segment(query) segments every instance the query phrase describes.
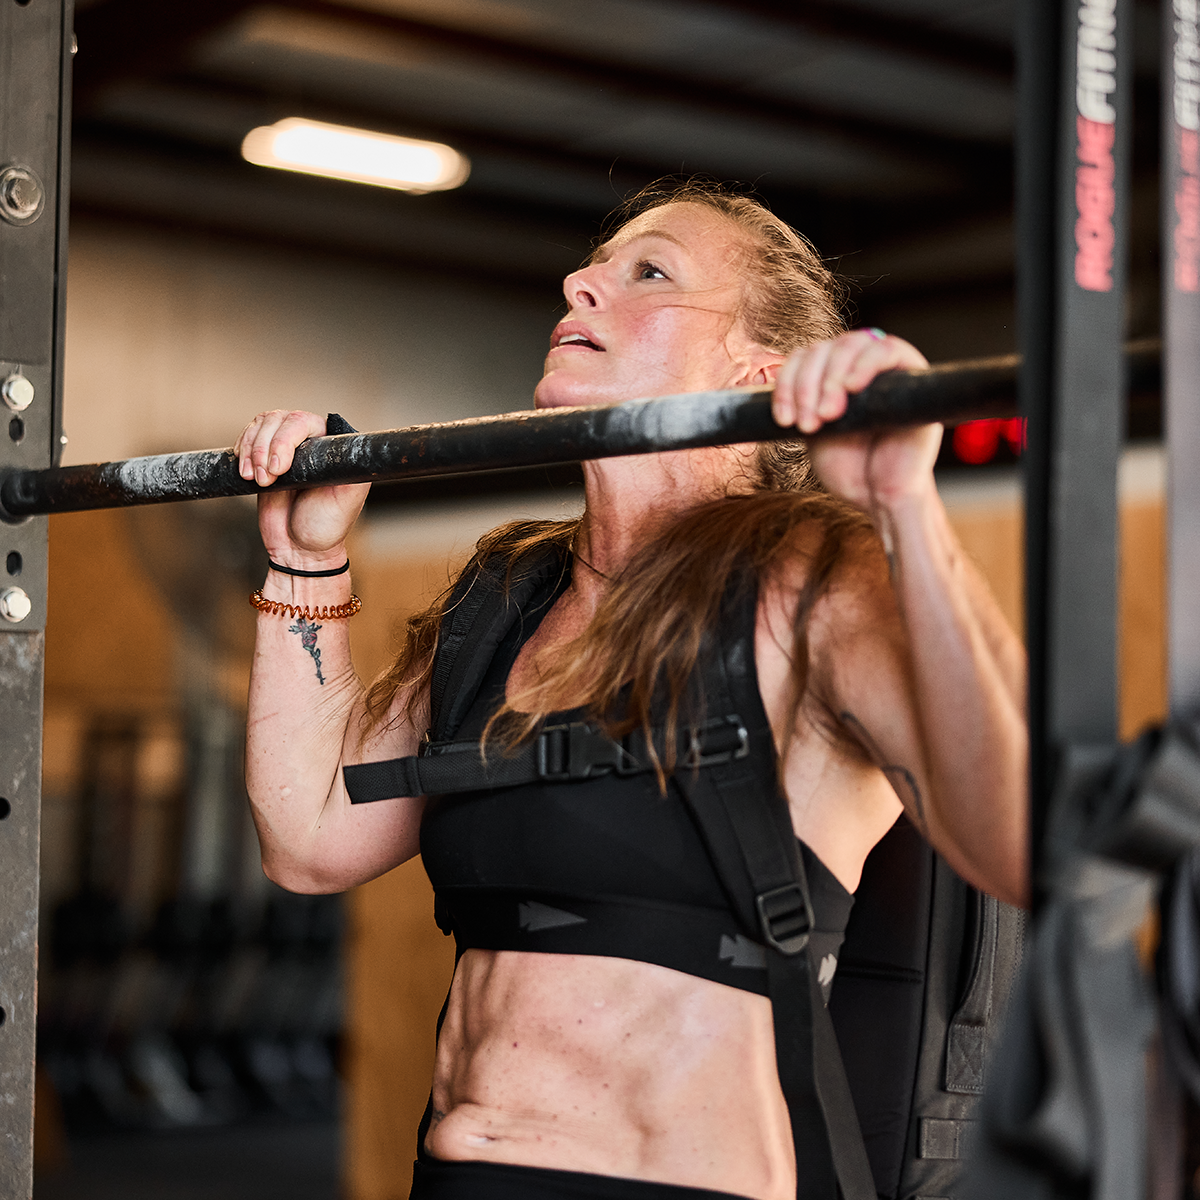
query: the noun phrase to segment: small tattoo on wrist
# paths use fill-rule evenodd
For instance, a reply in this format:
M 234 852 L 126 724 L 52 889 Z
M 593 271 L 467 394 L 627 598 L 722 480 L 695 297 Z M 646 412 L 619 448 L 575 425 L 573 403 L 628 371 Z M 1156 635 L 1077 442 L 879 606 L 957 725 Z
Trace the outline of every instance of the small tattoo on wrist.
M 317 645 L 317 632 L 323 627 L 302 617 L 290 626 L 288 631 L 300 635 L 302 648 L 310 654 L 314 660 L 318 682 L 322 687 L 325 681 L 321 669 L 321 652 Z

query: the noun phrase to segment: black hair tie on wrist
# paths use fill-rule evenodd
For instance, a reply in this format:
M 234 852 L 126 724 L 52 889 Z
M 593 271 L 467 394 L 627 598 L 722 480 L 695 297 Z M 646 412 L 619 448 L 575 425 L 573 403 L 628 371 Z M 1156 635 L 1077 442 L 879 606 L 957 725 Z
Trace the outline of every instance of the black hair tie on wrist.
M 269 560 L 270 569 L 292 576 L 308 578 L 322 578 L 336 576 L 346 573 L 350 568 L 350 562 L 347 558 L 346 563 L 339 567 L 330 570 L 310 571 L 296 569 L 281 565 Z

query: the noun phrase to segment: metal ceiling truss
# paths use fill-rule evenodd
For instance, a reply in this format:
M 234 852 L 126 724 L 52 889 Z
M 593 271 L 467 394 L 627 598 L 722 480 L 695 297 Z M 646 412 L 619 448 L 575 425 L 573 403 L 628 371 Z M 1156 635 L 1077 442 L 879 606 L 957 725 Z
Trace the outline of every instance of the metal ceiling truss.
M 406 17 L 351 8 L 324 0 L 290 0 L 274 7 L 401 39 L 408 45 L 492 68 L 518 71 L 617 96 L 637 104 L 685 105 L 689 112 L 719 120 L 736 120 L 760 126 L 776 124 L 794 135 L 797 130 L 835 138 L 892 159 L 901 156 L 967 181 L 982 174 L 1002 181 L 1008 165 L 993 146 L 896 123 L 859 117 L 815 105 L 768 96 L 660 65 L 654 72 L 543 48 Z M 76 27 L 81 48 L 77 68 L 77 111 L 84 112 L 112 85 L 149 77 L 180 64 L 193 44 L 257 5 L 248 0 L 220 0 L 211 6 L 163 6 L 155 0 L 111 0 L 80 12 Z M 144 27 L 147 32 L 135 37 L 130 31 Z

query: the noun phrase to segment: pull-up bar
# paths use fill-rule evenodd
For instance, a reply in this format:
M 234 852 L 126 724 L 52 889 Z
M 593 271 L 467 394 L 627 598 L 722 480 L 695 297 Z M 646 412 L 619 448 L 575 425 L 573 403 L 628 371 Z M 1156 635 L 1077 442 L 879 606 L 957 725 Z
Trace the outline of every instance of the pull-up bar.
M 591 459 L 796 437 L 795 430 L 778 426 L 770 413 L 770 387 L 683 394 L 611 405 L 521 412 L 372 433 L 354 433 L 312 438 L 298 448 L 292 468 L 268 490 L 283 490 L 324 484 L 386 481 L 582 461 Z M 14 519 L 32 515 L 252 494 L 264 489 L 240 476 L 233 450 L 219 449 L 143 457 L 108 463 L 9 471 L 0 478 L 0 516 Z M 940 364 L 923 370 L 889 372 L 852 397 L 846 415 L 823 428 L 829 434 L 941 421 L 950 425 L 973 419 L 1016 416 L 1017 355 Z M 1138 388 L 1156 385 L 1159 345 L 1148 341 L 1126 347 L 1130 378 Z

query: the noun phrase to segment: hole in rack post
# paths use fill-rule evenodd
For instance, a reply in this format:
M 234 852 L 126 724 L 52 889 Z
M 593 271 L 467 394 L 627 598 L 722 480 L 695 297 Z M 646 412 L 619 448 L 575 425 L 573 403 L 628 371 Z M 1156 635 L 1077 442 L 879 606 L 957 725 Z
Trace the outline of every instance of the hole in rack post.
M 6 798 L 0 797 L 0 820 L 6 819 L 11 814 L 11 804 Z
M 23 560 L 21 554 L 15 550 L 8 553 L 6 560 L 6 569 L 9 576 L 20 576 L 23 566 Z
M 14 443 L 18 443 L 22 441 L 25 435 L 25 425 L 23 419 L 19 417 L 13 417 L 9 423 L 9 434 L 10 438 Z

